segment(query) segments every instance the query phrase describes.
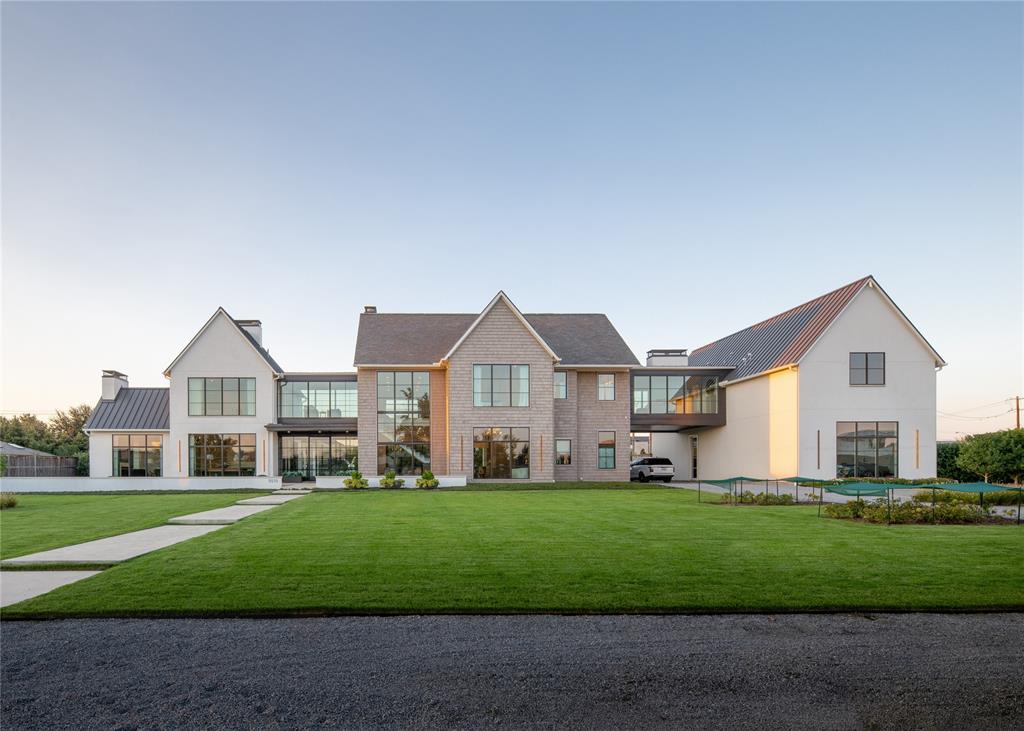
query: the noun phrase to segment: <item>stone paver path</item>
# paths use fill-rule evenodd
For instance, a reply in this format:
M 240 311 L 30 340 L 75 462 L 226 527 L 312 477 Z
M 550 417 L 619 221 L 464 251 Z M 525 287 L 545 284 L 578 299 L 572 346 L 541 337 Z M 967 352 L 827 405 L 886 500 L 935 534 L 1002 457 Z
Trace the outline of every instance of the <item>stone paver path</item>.
M 0 608 L 44 594 L 62 586 L 96 575 L 99 571 L 6 571 L 0 573 Z
M 229 525 L 252 515 L 274 508 L 274 504 L 266 505 L 243 505 L 238 504 L 230 506 L 172 518 L 167 522 L 172 525 L 188 525 L 192 526 L 209 525 Z

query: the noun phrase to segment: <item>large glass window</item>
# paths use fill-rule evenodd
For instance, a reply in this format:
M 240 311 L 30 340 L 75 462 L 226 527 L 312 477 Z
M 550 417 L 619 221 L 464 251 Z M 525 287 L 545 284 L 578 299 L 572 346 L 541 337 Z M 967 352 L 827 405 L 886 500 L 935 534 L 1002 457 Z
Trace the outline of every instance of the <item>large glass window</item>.
M 529 407 L 530 378 L 528 365 L 477 364 L 473 368 L 473 383 L 474 407 Z
M 311 479 L 318 475 L 329 476 L 340 476 L 347 475 L 357 468 L 358 447 L 357 437 L 346 435 L 281 435 L 280 442 L 281 475 Z
M 430 421 L 429 372 L 405 372 L 381 371 L 377 374 L 377 470 L 380 475 L 391 469 L 398 474 L 419 474 L 430 466 Z
M 849 385 L 885 385 L 885 352 L 851 352 L 849 356 Z
M 112 474 L 117 477 L 161 477 L 162 449 L 162 437 L 158 434 L 136 434 L 112 434 L 112 461 L 113 465 Z
M 598 431 L 598 469 L 615 469 L 615 431 Z
M 189 434 L 189 476 L 255 476 L 256 460 L 256 434 Z
M 898 477 L 898 422 L 837 422 L 836 473 L 838 478 L 851 477 Z
M 487 427 L 473 429 L 474 464 L 474 479 L 528 479 L 529 473 L 530 429 L 517 427 Z
M 567 399 L 567 373 L 564 371 L 554 371 L 553 376 L 553 395 L 554 399 Z
M 353 381 L 288 381 L 279 384 L 279 417 L 284 418 L 357 418 L 357 383 Z
M 603 401 L 611 401 L 615 400 L 615 374 L 598 374 L 598 400 Z
M 571 455 L 571 440 L 567 439 L 555 439 L 555 465 L 570 465 L 572 460 Z
M 718 412 L 718 376 L 649 375 L 633 375 L 633 414 L 713 414 Z
M 255 416 L 255 378 L 188 378 L 188 412 L 190 416 Z

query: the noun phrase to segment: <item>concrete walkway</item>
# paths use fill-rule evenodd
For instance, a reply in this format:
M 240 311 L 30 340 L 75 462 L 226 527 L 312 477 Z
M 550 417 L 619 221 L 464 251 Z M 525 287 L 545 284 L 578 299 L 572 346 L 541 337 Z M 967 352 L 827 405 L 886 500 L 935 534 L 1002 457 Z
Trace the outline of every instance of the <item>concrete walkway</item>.
M 62 586 L 96 575 L 100 571 L 7 571 L 0 573 L 0 607 L 11 605 L 49 592 Z
M 283 504 L 292 500 L 302 497 L 302 494 L 281 494 L 276 493 L 268 495 L 236 501 L 236 505 L 269 505 L 271 506 Z
M 2 565 L 26 565 L 52 563 L 76 564 L 106 564 L 111 565 L 206 534 L 224 527 L 224 525 L 166 525 L 157 527 L 8 559 L 3 561 Z
M 205 525 L 230 525 L 252 515 L 272 509 L 276 505 L 241 505 L 237 504 L 230 506 L 201 512 L 169 519 L 167 524 L 174 525 L 190 525 L 194 526 Z

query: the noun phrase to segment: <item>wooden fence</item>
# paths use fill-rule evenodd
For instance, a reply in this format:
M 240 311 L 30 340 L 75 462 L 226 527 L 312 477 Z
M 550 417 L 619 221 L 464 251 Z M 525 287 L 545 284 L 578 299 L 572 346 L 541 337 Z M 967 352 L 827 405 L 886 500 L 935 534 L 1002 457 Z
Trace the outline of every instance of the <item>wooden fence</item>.
M 75 476 L 77 471 L 77 458 L 71 457 L 32 455 L 6 455 L 6 469 L 3 476 L 12 477 L 62 477 Z

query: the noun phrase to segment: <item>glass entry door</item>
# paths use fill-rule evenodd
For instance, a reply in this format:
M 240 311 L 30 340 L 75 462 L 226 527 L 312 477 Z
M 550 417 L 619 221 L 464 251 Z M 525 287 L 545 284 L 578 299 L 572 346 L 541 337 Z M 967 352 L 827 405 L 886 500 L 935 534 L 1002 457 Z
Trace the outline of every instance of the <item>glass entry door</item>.
M 319 475 L 330 475 L 330 437 L 326 436 L 311 436 L 309 439 L 309 454 L 307 479 L 312 479 Z
M 326 434 L 328 435 L 281 435 L 280 441 L 281 476 L 312 481 L 317 476 L 346 475 L 356 468 L 358 450 L 356 437 L 351 435 Z

